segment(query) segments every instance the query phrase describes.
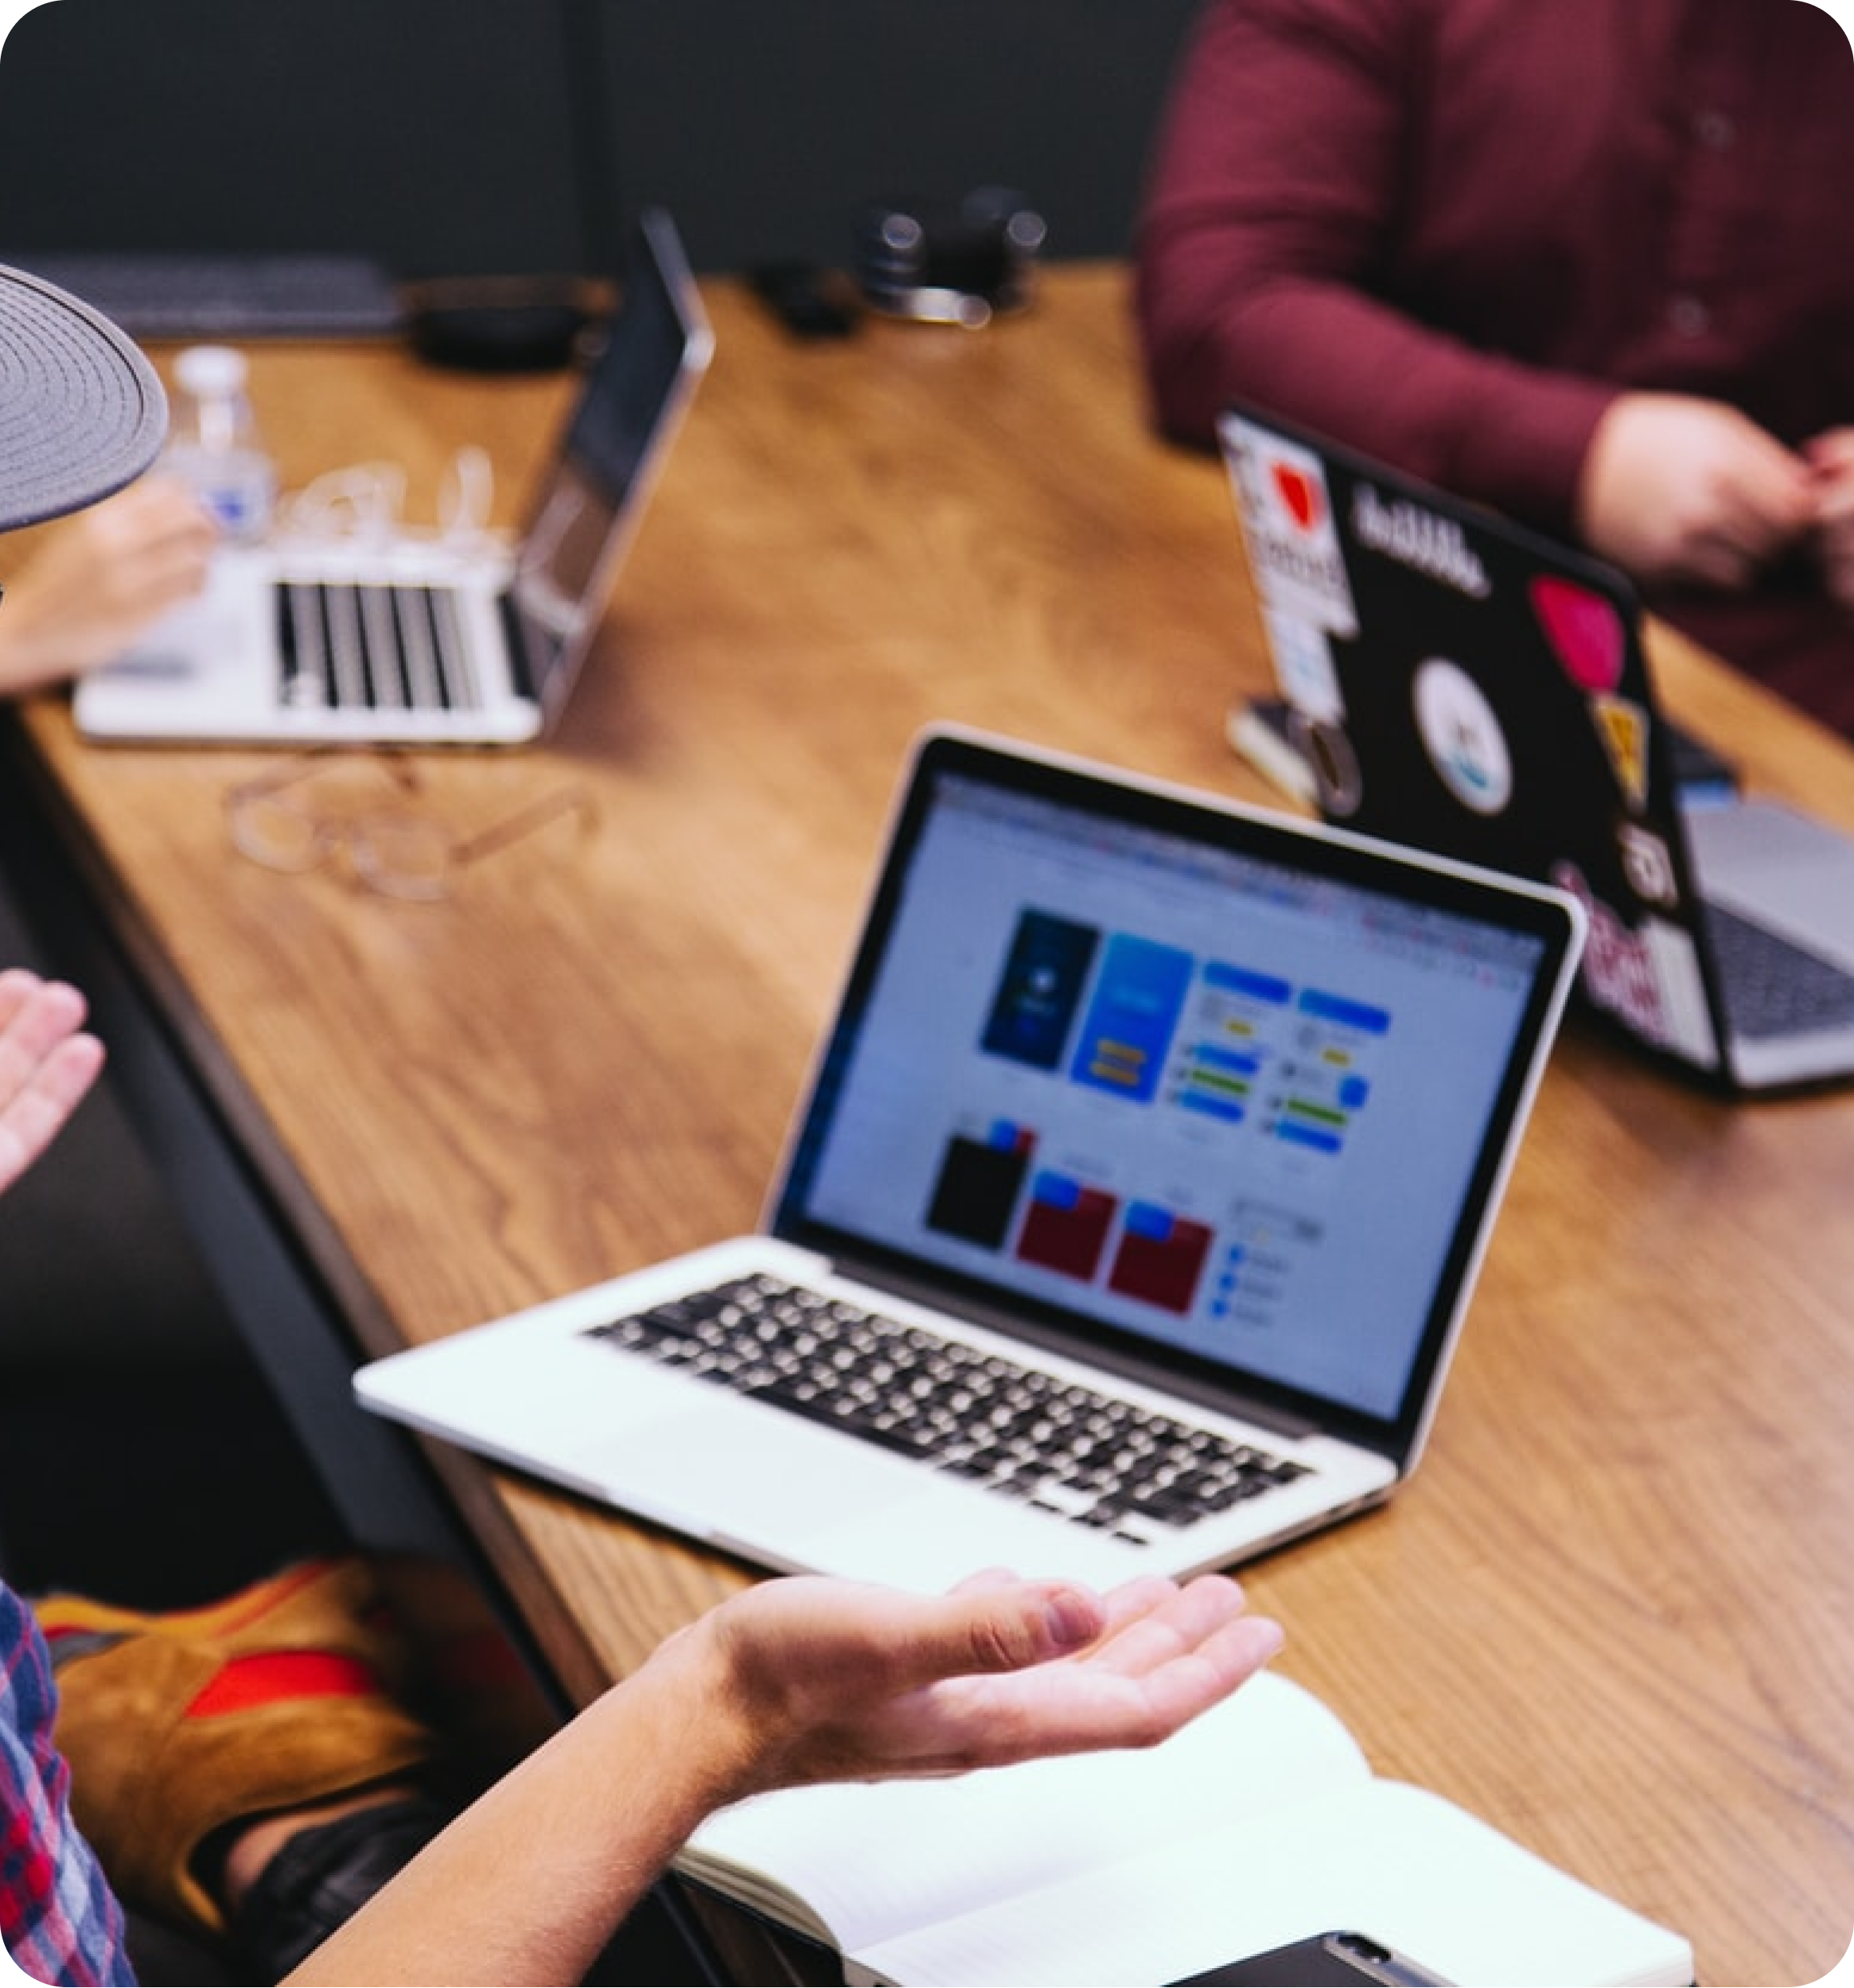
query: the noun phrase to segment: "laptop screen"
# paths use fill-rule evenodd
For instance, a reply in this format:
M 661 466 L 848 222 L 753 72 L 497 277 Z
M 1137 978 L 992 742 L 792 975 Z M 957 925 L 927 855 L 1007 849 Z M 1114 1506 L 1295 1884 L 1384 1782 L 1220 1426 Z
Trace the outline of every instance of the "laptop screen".
M 1279 1407 L 1384 1433 L 1417 1413 L 1424 1379 L 1442 1350 L 1568 940 L 1567 918 L 1548 899 L 1439 871 L 1354 843 L 941 739 L 926 750 L 792 1158 L 774 1224 L 780 1233 L 903 1281 L 925 1272 L 976 1301 L 1084 1333 L 1091 1354 L 1125 1354 L 1174 1383 L 1243 1377 Z
M 677 421 L 709 357 L 710 334 L 678 238 L 667 216 L 654 210 L 645 215 L 632 240 L 625 267 L 623 294 L 567 431 L 559 460 L 539 496 L 523 540 L 509 599 L 531 688 L 549 718 L 563 701 L 599 615 L 618 559 L 625 551 Z

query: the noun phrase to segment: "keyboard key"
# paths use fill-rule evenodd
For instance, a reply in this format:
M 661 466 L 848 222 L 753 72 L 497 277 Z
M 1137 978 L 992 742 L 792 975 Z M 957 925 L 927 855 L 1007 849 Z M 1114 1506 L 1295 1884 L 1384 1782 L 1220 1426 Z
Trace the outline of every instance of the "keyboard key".
M 281 669 L 280 698 L 290 707 L 344 710 L 445 711 L 481 707 L 481 688 L 470 661 L 455 598 L 448 590 L 411 584 L 283 582 L 278 589 L 278 625 Z

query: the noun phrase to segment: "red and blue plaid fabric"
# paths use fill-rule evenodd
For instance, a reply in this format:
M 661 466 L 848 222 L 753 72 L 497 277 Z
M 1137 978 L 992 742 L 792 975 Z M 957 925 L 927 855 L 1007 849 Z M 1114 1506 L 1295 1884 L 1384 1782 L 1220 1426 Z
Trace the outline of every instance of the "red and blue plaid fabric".
M 107 1984 L 132 1982 L 134 1976 L 124 1947 L 123 1914 L 88 1846 L 72 1823 L 68 1804 L 68 1770 L 52 1739 L 56 1699 L 47 1651 L 32 1612 L 3 1582 L 0 1582 L 0 1942 L 14 1965 L 36 1980 L 49 1983 Z

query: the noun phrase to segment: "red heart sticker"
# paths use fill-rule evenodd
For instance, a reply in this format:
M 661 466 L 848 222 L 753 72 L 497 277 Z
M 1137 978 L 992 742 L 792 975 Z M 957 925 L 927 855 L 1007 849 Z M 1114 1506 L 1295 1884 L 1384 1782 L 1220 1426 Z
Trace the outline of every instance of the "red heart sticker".
M 1547 575 L 1534 577 L 1529 589 L 1533 610 L 1568 676 L 1580 689 L 1591 692 L 1614 691 L 1620 680 L 1623 655 L 1623 632 L 1621 621 L 1612 602 L 1561 576 Z
M 1277 459 L 1271 464 L 1272 478 L 1278 497 L 1294 522 L 1303 532 L 1312 530 L 1318 515 L 1318 495 L 1313 481 L 1304 472 Z

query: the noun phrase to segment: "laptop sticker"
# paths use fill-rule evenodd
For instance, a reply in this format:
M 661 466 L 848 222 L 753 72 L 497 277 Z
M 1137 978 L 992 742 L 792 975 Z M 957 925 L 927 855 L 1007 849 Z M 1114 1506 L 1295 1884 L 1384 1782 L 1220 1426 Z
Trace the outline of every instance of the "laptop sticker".
M 1647 918 L 1638 929 L 1630 927 L 1593 891 L 1580 868 L 1567 860 L 1554 865 L 1550 881 L 1580 899 L 1587 914 L 1588 930 L 1582 963 L 1582 985 L 1595 1005 L 1618 1016 L 1645 1040 L 1679 1053 L 1702 1066 L 1716 1066 L 1719 1054 L 1697 958 L 1689 934 L 1659 918 Z
M 1614 605 L 1606 598 L 1558 575 L 1539 575 L 1529 581 L 1529 594 L 1533 612 L 1568 678 L 1580 688 L 1590 692 L 1613 692 L 1621 679 L 1624 657 L 1624 630 Z
M 1591 714 L 1619 789 L 1631 812 L 1640 813 L 1646 803 L 1647 793 L 1649 719 L 1641 705 L 1629 699 L 1600 693 L 1592 696 L 1590 705 Z
M 1357 754 L 1342 724 L 1335 719 L 1322 719 L 1297 707 L 1290 710 L 1289 736 L 1312 772 L 1319 806 L 1330 817 L 1342 817 L 1355 813 L 1363 800 L 1363 780 Z
M 1670 852 L 1665 840 L 1636 823 L 1623 823 L 1618 833 L 1618 851 L 1624 873 L 1635 893 L 1646 902 L 1670 908 L 1679 902 L 1679 892 Z
M 1221 427 L 1232 446 L 1226 455 L 1259 592 L 1266 610 L 1295 618 L 1332 635 L 1351 639 L 1359 632 L 1357 613 L 1334 519 L 1331 497 L 1323 465 L 1316 454 L 1232 415 L 1225 416 Z
M 1407 495 L 1394 493 L 1388 501 L 1371 484 L 1361 481 L 1354 485 L 1350 522 L 1357 544 L 1471 600 L 1486 601 L 1494 592 L 1491 577 L 1459 520 L 1414 501 Z
M 1504 811 L 1513 793 L 1512 761 L 1505 739 L 1490 703 L 1471 676 L 1460 666 L 1445 658 L 1430 658 L 1418 669 L 1412 682 L 1412 696 L 1417 731 L 1436 773 L 1453 797 L 1473 813 L 1490 817 Z
M 1279 687 L 1290 704 L 1315 723 L 1336 725 L 1343 720 L 1346 707 L 1329 638 L 1320 628 L 1292 615 L 1264 608 L 1263 618 Z

